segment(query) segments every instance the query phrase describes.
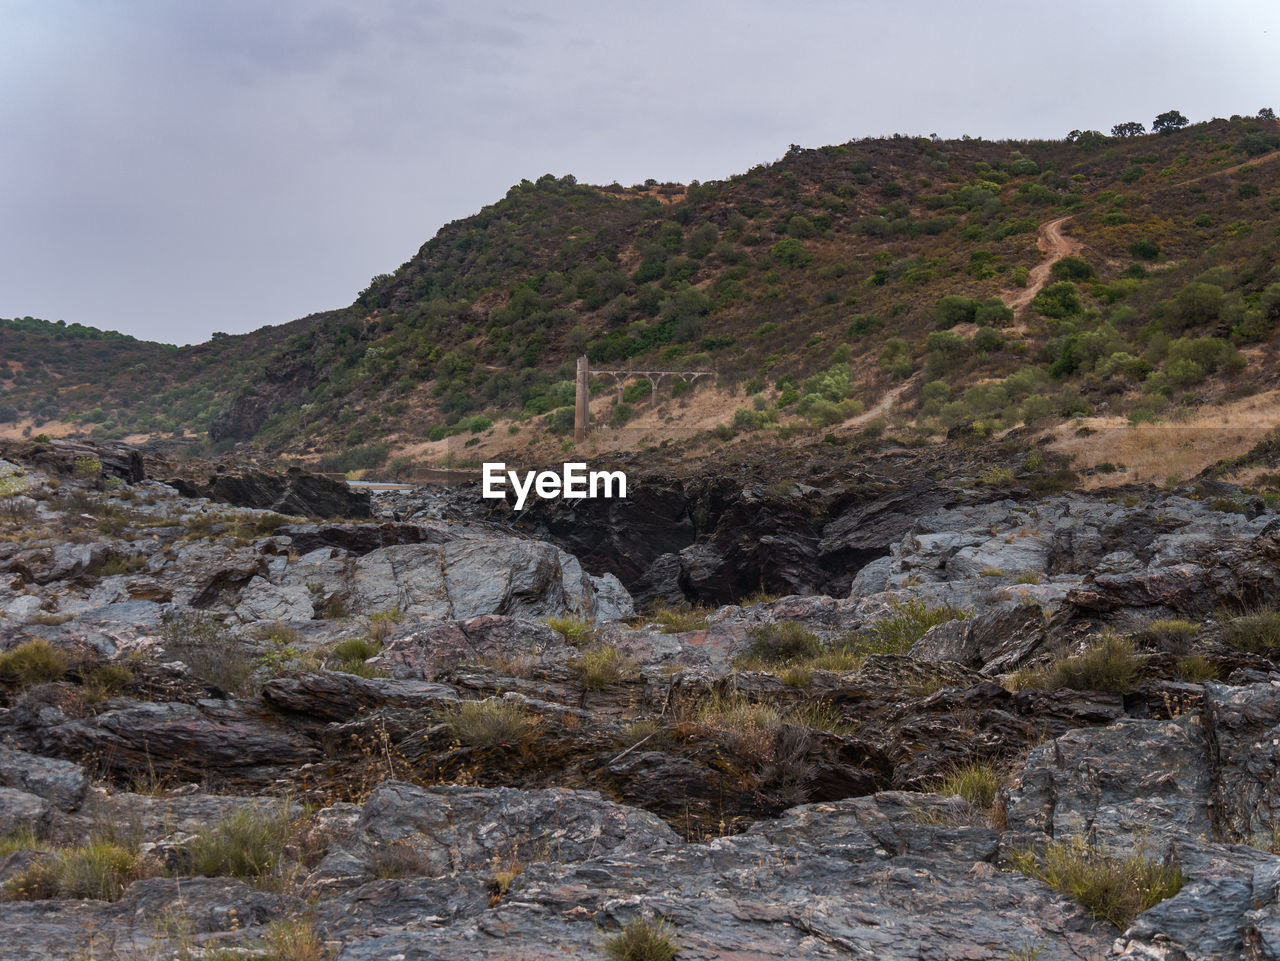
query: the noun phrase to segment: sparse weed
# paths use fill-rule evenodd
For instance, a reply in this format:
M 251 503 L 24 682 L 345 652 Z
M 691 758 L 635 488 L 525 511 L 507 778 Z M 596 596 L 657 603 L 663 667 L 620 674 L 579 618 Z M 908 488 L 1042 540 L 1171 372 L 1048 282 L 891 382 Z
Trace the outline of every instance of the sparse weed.
M 372 872 L 375 877 L 385 879 L 424 876 L 431 873 L 432 865 L 427 855 L 407 840 L 397 840 L 386 843 L 374 853 L 371 863 Z
M 1044 690 L 1068 689 L 1123 693 L 1132 691 L 1141 674 L 1143 659 L 1137 654 L 1131 641 L 1114 635 L 1109 635 L 1080 655 L 1066 658 L 1045 666 L 1020 671 L 1014 677 L 1013 684 L 1018 688 L 1036 688 Z
M 105 663 L 97 665 L 82 672 L 81 676 L 84 698 L 90 703 L 98 703 L 120 694 L 129 689 L 134 682 L 134 674 L 123 664 Z
M 957 794 L 976 808 L 989 809 L 994 805 L 999 790 L 1003 782 L 1003 778 L 997 767 L 991 762 L 974 760 L 960 765 L 943 777 L 935 789 L 936 793 L 948 796 Z
M 1175 675 L 1180 679 L 1191 682 L 1201 682 L 1220 679 L 1222 672 L 1218 665 L 1202 655 L 1192 654 L 1179 659 L 1174 669 Z
M 638 666 L 632 658 L 616 648 L 605 645 L 599 645 L 586 652 L 569 666 L 577 673 L 586 690 L 599 691 L 612 684 L 635 677 L 638 673 Z
M 201 611 L 185 611 L 167 617 L 162 623 L 160 632 L 166 654 L 185 663 L 193 675 L 234 696 L 249 696 L 256 693 L 257 685 L 253 682 L 254 662 L 234 649 L 225 637 L 222 625 L 216 617 Z
M 621 931 L 605 940 L 605 949 L 609 956 L 617 961 L 673 961 L 680 949 L 674 926 L 665 920 L 642 919 L 627 924 Z
M 487 748 L 502 744 L 513 744 L 521 742 L 531 735 L 536 728 L 535 718 L 530 717 L 521 703 L 515 699 L 491 698 L 486 700 L 461 702 L 445 714 L 443 719 L 460 742 L 470 747 Z
M 23 688 L 37 684 L 62 679 L 70 666 L 65 654 L 42 638 L 25 642 L 10 651 L 0 654 L 0 683 Z
M 367 633 L 368 639 L 382 647 L 395 631 L 397 625 L 403 621 L 404 613 L 398 607 L 393 609 L 377 612 L 369 616 L 369 628 Z
M 774 664 L 815 656 L 823 650 L 818 636 L 802 624 L 793 621 L 760 624 L 749 629 L 748 633 L 753 641 L 747 652 L 748 657 L 758 658 L 767 663 Z
M 827 700 L 814 700 L 792 709 L 787 716 L 787 721 L 817 730 L 822 730 L 843 736 L 854 734 L 862 728 L 860 723 L 846 721 L 840 709 Z
M 0 836 L 0 858 L 21 850 L 48 850 L 48 844 L 42 840 L 34 828 L 24 825 L 6 836 Z
M 699 607 L 672 607 L 659 603 L 648 616 L 648 620 L 658 624 L 661 634 L 681 633 L 706 629 L 708 625 L 707 616 L 711 612 L 711 608 Z
M 305 917 L 297 917 L 277 920 L 269 925 L 264 940 L 267 953 L 263 961 L 321 961 L 326 955 L 325 946 L 312 920 Z
M 1280 610 L 1272 609 L 1265 609 L 1255 613 L 1232 618 L 1223 625 L 1223 640 L 1238 648 L 1254 653 L 1269 654 L 1280 647 Z
M 275 805 L 246 804 L 237 808 L 218 822 L 201 830 L 187 848 L 191 870 L 197 875 L 213 877 L 224 876 L 259 878 L 270 874 L 278 862 L 281 850 L 293 829 L 289 805 L 283 802 Z
M 813 670 L 807 663 L 791 664 L 780 669 L 777 676 L 787 686 L 798 688 L 804 688 L 812 682 Z
M 1187 880 L 1176 863 L 1148 859 L 1141 845 L 1126 857 L 1115 856 L 1077 837 L 1066 841 L 1051 841 L 1040 856 L 1034 850 L 1010 851 L 1009 862 L 1016 871 L 1043 881 L 1080 903 L 1093 915 L 1123 930 L 1142 912 L 1177 893 Z
M 547 617 L 544 622 L 554 630 L 561 634 L 566 642 L 576 647 L 583 647 L 591 643 L 594 638 L 594 626 L 588 621 L 579 617 L 569 616 Z

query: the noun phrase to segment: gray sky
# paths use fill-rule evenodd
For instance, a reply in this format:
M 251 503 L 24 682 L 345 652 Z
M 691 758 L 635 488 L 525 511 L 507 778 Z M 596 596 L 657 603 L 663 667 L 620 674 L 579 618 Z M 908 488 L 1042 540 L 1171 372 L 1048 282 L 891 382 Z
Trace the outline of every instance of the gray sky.
M 1273 0 L 1004 2 L 685 0 L 622 4 L 599 0 L 426 2 L 366 0 L 0 0 L 0 314 L 77 322 L 173 343 L 201 342 L 214 331 L 241 332 L 348 304 L 374 274 L 394 270 L 443 225 L 500 198 L 512 184 L 550 172 L 596 183 L 723 178 L 781 156 L 791 142 L 812 146 L 893 133 L 1051 138 L 1180 109 L 1193 121 L 1280 106 L 1280 5 Z

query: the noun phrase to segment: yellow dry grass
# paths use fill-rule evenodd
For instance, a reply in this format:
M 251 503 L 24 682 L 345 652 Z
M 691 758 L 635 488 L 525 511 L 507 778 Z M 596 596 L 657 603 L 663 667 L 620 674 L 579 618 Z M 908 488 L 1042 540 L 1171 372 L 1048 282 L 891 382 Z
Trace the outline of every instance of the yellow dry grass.
M 1207 408 L 1188 420 L 1130 426 L 1123 416 L 1093 417 L 1065 423 L 1054 430 L 1055 438 L 1048 449 L 1071 456 L 1075 469 L 1090 468 L 1108 462 L 1127 468 L 1110 474 L 1096 474 L 1083 479 L 1082 486 L 1089 489 L 1115 486 L 1132 482 L 1164 483 L 1172 477 L 1186 480 L 1220 460 L 1244 454 L 1270 434 L 1280 422 L 1280 391 L 1275 390 Z M 1077 429 L 1083 426 L 1094 432 L 1085 436 L 1077 436 Z

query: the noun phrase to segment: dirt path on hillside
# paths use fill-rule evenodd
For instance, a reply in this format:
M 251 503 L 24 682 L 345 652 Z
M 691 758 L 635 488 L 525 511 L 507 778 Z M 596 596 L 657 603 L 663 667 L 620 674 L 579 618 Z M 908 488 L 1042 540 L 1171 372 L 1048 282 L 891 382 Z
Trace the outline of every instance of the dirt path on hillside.
M 1175 186 L 1184 186 L 1217 176 L 1236 172 L 1245 167 L 1255 165 L 1273 160 L 1280 156 L 1280 149 L 1226 168 L 1210 172 L 1188 180 L 1177 183 Z
M 900 396 L 917 383 L 921 379 L 921 374 L 917 373 L 900 385 L 886 392 L 874 406 L 860 414 L 847 419 L 840 424 L 841 428 L 851 428 L 861 426 L 873 419 L 885 413 L 896 403 Z
M 1083 248 L 1079 242 L 1063 234 L 1062 227 L 1071 217 L 1065 216 L 1041 224 L 1038 229 L 1038 246 L 1047 257 L 1030 271 L 1025 287 L 1019 290 L 1002 292 L 1001 298 L 1008 307 L 1015 310 L 1026 307 L 1048 283 L 1052 266 L 1065 257 L 1078 253 Z

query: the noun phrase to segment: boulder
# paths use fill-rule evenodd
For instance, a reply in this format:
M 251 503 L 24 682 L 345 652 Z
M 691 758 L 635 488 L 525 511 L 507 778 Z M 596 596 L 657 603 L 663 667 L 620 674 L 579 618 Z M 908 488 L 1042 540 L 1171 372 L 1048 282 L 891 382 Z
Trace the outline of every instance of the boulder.
M 0 786 L 17 789 L 45 799 L 64 811 L 73 811 L 79 808 L 85 798 L 89 783 L 87 775 L 80 765 L 66 761 L 48 758 L 0 745 Z

